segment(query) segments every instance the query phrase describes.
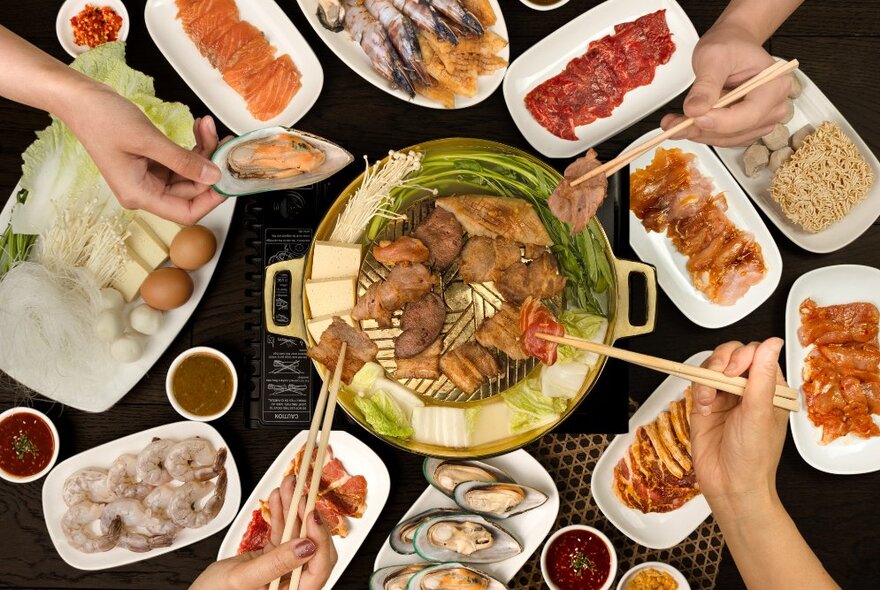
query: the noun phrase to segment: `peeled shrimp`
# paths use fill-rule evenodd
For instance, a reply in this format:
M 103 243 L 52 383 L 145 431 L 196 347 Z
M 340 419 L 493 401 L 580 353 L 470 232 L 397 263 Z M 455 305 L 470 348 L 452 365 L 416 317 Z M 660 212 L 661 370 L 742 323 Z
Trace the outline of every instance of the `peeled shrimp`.
M 175 479 L 186 482 L 193 480 L 200 481 L 205 481 L 216 477 L 225 463 L 227 450 L 222 448 L 215 452 L 210 442 L 200 438 L 191 438 L 178 443 L 169 450 L 165 462 L 165 467 Z
M 111 502 L 105 506 L 101 515 L 101 530 L 107 532 L 115 519 L 120 519 L 123 525 L 123 529 L 118 542 L 118 546 L 139 552 L 147 551 L 153 548 L 169 546 L 173 541 L 175 535 L 179 528 L 169 520 L 151 515 L 140 501 L 132 498 L 124 498 Z
M 138 454 L 136 472 L 137 480 L 154 486 L 161 485 L 171 480 L 172 476 L 168 472 L 165 467 L 166 457 L 170 450 L 176 443 L 173 441 L 165 439 L 155 439 Z
M 67 506 L 73 506 L 82 502 L 105 503 L 114 499 L 115 495 L 108 485 L 108 470 L 93 468 L 87 468 L 78 471 L 67 478 L 63 485 L 63 500 Z
M 117 497 L 124 498 L 144 498 L 154 487 L 147 483 L 137 481 L 137 471 L 138 461 L 137 456 L 130 454 L 123 454 L 118 457 L 111 466 L 108 472 L 107 479 L 109 487 Z
M 62 530 L 71 546 L 84 553 L 92 553 L 108 551 L 117 545 L 124 528 L 121 518 L 117 517 L 109 520 L 100 535 L 93 532 L 91 524 L 102 517 L 104 508 L 103 504 L 91 502 L 87 500 L 70 506 L 61 521 Z
M 177 488 L 176 492 L 169 505 L 169 515 L 172 521 L 181 526 L 188 528 L 198 528 L 208 523 L 218 514 L 224 503 L 227 485 L 227 477 L 226 470 L 222 468 L 216 482 L 188 481 Z M 210 495 L 200 509 L 196 507 L 200 500 Z

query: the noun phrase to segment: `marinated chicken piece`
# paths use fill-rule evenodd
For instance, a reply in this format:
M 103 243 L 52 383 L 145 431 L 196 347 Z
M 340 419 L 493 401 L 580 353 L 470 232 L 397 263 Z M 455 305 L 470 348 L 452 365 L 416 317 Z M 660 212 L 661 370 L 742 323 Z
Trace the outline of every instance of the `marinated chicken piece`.
M 469 239 L 461 253 L 461 264 L 458 272 L 462 280 L 471 283 L 480 283 L 498 280 L 504 270 L 521 260 L 520 245 L 504 238 L 494 239 L 478 236 Z
M 487 348 L 496 348 L 514 360 L 525 360 L 527 356 L 521 347 L 520 318 L 520 309 L 512 304 L 504 303 L 495 315 L 484 320 L 478 328 L 475 334 L 476 340 L 483 346 Z
M 464 243 L 464 233 L 461 225 L 452 214 L 436 206 L 433 211 L 418 225 L 412 233 L 413 237 L 419 239 L 430 251 L 430 265 L 434 268 L 441 271 L 449 267 L 458 256 Z
M 496 284 L 498 290 L 507 302 L 518 304 L 522 303 L 527 297 L 531 296 L 537 299 L 545 299 L 554 297 L 560 294 L 564 289 L 566 277 L 559 275 L 555 258 L 550 252 L 546 252 L 540 257 L 528 264 L 519 262 L 506 269 Z
M 440 368 L 444 375 L 461 390 L 467 393 L 471 393 L 478 389 L 485 380 L 494 376 L 500 372 L 500 368 L 496 360 L 489 351 L 476 342 L 468 342 L 445 353 L 440 359 Z
M 392 242 L 387 240 L 380 241 L 378 245 L 374 247 L 373 252 L 374 258 L 379 262 L 386 265 L 391 266 L 405 262 L 410 263 L 422 263 L 427 262 L 430 256 L 430 250 L 419 240 L 409 236 L 403 236 Z
M 421 263 L 395 265 L 386 280 L 377 282 L 370 285 L 365 293 L 358 299 L 352 312 L 352 318 L 358 320 L 375 319 L 381 328 L 391 326 L 391 314 L 405 304 L 419 299 L 431 290 L 433 283 L 432 275 L 429 269 Z
M 401 318 L 400 325 L 402 331 L 395 341 L 395 355 L 398 359 L 414 357 L 423 351 L 438 338 L 443 327 L 446 314 L 444 302 L 437 294 L 428 293 L 419 300 L 406 304 Z
M 529 203 L 518 198 L 479 195 L 464 195 L 438 198 L 436 202 L 437 207 L 452 212 L 470 236 L 481 236 L 494 238 L 502 237 L 518 243 L 549 246 L 553 243 L 538 215 Z
M 337 363 L 342 342 L 347 342 L 347 349 L 342 370 L 342 381 L 348 384 L 356 373 L 361 369 L 366 362 L 375 361 L 378 351 L 378 347 L 365 333 L 358 328 L 351 326 L 339 317 L 334 317 L 330 326 L 324 331 L 318 344 L 309 349 L 308 356 L 322 364 L 332 373 L 335 369 Z
M 799 340 L 802 345 L 816 344 L 820 345 L 833 344 L 876 342 L 878 335 L 878 322 L 880 315 L 876 306 L 871 303 L 861 302 L 820 307 L 810 298 L 803 301 L 799 309 L 802 324 L 798 331 Z
M 429 346 L 417 355 L 410 358 L 398 358 L 396 362 L 397 366 L 395 373 L 395 378 L 400 379 L 413 378 L 434 380 L 440 378 L 440 367 L 439 363 L 442 350 L 442 343 L 440 337 Z
M 571 186 L 571 182 L 581 177 L 601 165 L 594 150 L 590 148 L 585 155 L 571 163 L 564 172 L 564 178 L 554 191 L 548 201 L 549 206 L 554 215 L 560 220 L 570 225 L 572 235 L 581 232 L 587 225 L 605 199 L 607 192 L 607 179 L 605 174 L 599 174 L 575 186 Z

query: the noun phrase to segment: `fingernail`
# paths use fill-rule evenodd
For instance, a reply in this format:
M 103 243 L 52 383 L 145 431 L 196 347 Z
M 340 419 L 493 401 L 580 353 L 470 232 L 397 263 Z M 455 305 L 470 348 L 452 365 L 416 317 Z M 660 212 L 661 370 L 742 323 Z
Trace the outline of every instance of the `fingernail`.
M 318 511 L 316 509 L 313 513 L 313 518 L 316 524 L 321 525 L 323 525 L 323 521 Z
M 709 416 L 711 413 L 711 409 L 708 405 L 704 405 L 700 407 L 700 414 L 704 416 Z
M 312 556 L 316 551 L 317 547 L 316 547 L 315 543 L 308 539 L 304 539 L 294 544 L 293 551 L 296 556 L 300 558 L 304 558 Z
M 206 129 L 212 136 L 216 136 L 217 132 L 215 122 L 211 116 L 204 117 Z
M 205 184 L 209 184 L 213 185 L 219 181 L 221 177 L 221 171 L 216 165 L 212 164 L 204 164 L 201 176 L 202 180 Z
M 710 129 L 714 128 L 714 121 L 711 117 L 705 116 L 700 116 L 695 119 L 695 124 L 699 127 L 703 129 Z

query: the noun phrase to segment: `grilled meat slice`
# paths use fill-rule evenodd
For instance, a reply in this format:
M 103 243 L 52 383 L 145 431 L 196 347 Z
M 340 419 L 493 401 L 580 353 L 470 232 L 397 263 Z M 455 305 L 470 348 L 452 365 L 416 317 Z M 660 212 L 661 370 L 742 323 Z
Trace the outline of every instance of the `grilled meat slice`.
M 392 242 L 387 240 L 380 241 L 378 245 L 373 248 L 373 254 L 375 259 L 379 262 L 388 266 L 391 266 L 405 262 L 410 263 L 422 263 L 427 262 L 430 256 L 430 250 L 419 240 L 409 236 L 403 236 Z
M 459 276 L 465 281 L 471 283 L 478 283 L 496 281 L 500 278 L 503 271 L 521 260 L 521 252 L 519 244 L 503 238 L 493 239 L 480 236 L 469 238 L 461 253 L 461 264 L 459 270 Z
M 398 359 L 414 357 L 423 351 L 438 338 L 443 327 L 446 314 L 444 302 L 439 296 L 433 293 L 428 293 L 420 299 L 414 302 L 407 303 L 402 314 L 400 324 L 402 332 L 395 341 L 395 355 Z
M 436 206 L 433 211 L 418 225 L 412 233 L 413 237 L 418 239 L 430 250 L 430 264 L 435 269 L 441 271 L 449 267 L 458 256 L 464 243 L 464 233 L 461 225 L 452 214 Z
M 375 360 L 378 352 L 378 347 L 365 333 L 358 328 L 351 326 L 339 317 L 334 317 L 330 326 L 324 331 L 318 344 L 308 351 L 308 356 L 322 364 L 332 373 L 335 369 L 342 343 L 347 342 L 347 349 L 342 370 L 342 381 L 348 384 L 356 373 L 361 369 L 366 362 Z
M 529 264 L 519 262 L 506 269 L 495 285 L 506 301 L 518 304 L 522 303 L 527 297 L 531 296 L 537 299 L 545 299 L 554 297 L 563 291 L 566 279 L 564 276 L 559 275 L 555 258 L 550 252 L 546 252 Z
M 431 345 L 415 356 L 408 358 L 397 358 L 397 368 L 395 372 L 395 378 L 400 379 L 410 378 L 427 379 L 438 379 L 440 376 L 440 371 L 439 362 L 442 349 L 442 343 L 439 337 Z
M 468 342 L 445 353 L 440 359 L 440 368 L 444 375 L 454 384 L 464 392 L 471 393 L 480 387 L 485 380 L 496 375 L 500 372 L 500 368 L 496 360 L 489 351 L 476 342 Z
M 527 356 L 521 346 L 520 319 L 520 309 L 512 304 L 504 303 L 495 315 L 484 320 L 478 328 L 475 334 L 476 340 L 483 346 L 487 348 L 495 348 L 501 351 L 513 360 L 525 360 Z

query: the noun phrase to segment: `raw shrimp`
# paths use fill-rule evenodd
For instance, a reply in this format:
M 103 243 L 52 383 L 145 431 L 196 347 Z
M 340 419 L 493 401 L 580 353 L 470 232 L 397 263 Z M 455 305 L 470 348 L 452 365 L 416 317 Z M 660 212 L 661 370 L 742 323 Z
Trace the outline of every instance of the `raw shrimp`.
M 479 20 L 470 12 L 461 5 L 458 0 L 422 0 L 430 5 L 448 18 L 456 24 L 479 36 L 484 35 L 484 30 Z
M 397 87 L 401 88 L 411 97 L 415 97 L 415 92 L 411 82 L 407 76 L 406 69 L 389 41 L 386 33 L 382 26 L 366 9 L 359 0 L 343 0 L 343 5 L 345 9 L 344 20 L 345 28 L 366 54 L 374 70 Z
M 105 503 L 114 499 L 115 495 L 108 485 L 108 474 L 107 470 L 95 468 L 87 468 L 78 471 L 67 478 L 63 485 L 63 500 L 67 506 L 72 506 L 85 501 L 97 503 Z
M 137 481 L 137 471 L 138 461 L 137 456 L 130 454 L 123 454 L 118 457 L 111 466 L 108 472 L 107 479 L 109 487 L 116 496 L 122 498 L 144 498 L 154 487 L 147 483 Z
M 431 81 L 425 71 L 420 47 L 415 28 L 411 20 L 405 16 L 388 0 L 364 0 L 364 5 L 372 16 L 380 23 L 385 30 L 412 78 L 424 85 L 429 85 Z
M 408 17 L 419 27 L 426 31 L 434 34 L 438 37 L 448 41 L 454 45 L 458 45 L 458 40 L 454 32 L 442 19 L 431 5 L 424 3 L 419 0 L 391 0 L 393 5 L 401 12 Z
M 227 485 L 227 477 L 226 470 L 222 469 L 215 483 L 196 481 L 189 481 L 181 485 L 172 499 L 169 508 L 169 515 L 176 524 L 189 528 L 198 528 L 208 523 L 218 514 L 224 503 Z M 196 507 L 200 500 L 209 494 L 211 495 L 200 509 Z
M 101 531 L 107 531 L 115 519 L 120 518 L 124 527 L 119 540 L 119 545 L 134 551 L 141 551 L 170 544 L 179 528 L 166 518 L 151 515 L 140 501 L 132 498 L 124 498 L 113 501 L 105 506 L 101 515 Z
M 165 467 L 175 479 L 186 482 L 191 480 L 204 481 L 214 478 L 223 467 L 226 459 L 227 450 L 222 448 L 215 452 L 210 442 L 200 438 L 192 438 L 179 442 L 170 449 L 165 460 Z
M 70 506 L 60 522 L 65 536 L 72 547 L 84 553 L 92 553 L 108 551 L 117 545 L 124 528 L 121 518 L 117 517 L 108 521 L 106 527 L 100 535 L 92 531 L 91 524 L 102 517 L 104 505 L 87 500 Z
M 169 484 L 164 484 L 153 489 L 143 500 L 144 507 L 149 511 L 151 515 L 161 517 L 168 518 L 168 509 L 172 498 L 177 490 L 176 486 Z
M 168 472 L 165 467 L 166 456 L 170 450 L 176 443 L 172 440 L 156 438 L 138 454 L 136 472 L 138 481 L 142 482 L 155 486 L 163 484 L 171 480 L 172 476 Z

